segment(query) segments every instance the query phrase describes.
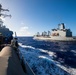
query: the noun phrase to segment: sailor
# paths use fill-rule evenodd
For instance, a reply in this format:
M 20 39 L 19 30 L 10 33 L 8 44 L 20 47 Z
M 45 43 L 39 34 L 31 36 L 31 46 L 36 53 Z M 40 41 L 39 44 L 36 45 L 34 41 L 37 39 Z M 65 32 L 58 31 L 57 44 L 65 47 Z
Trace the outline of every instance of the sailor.
M 17 38 L 13 38 L 13 40 L 11 40 L 11 46 L 12 46 L 16 48 L 18 48 L 18 43 Z

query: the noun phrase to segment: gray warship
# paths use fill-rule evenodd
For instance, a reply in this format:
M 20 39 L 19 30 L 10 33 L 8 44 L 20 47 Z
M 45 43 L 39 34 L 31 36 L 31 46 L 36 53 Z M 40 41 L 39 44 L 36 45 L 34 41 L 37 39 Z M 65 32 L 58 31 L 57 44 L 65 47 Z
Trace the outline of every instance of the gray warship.
M 2 13 L 4 11 L 10 11 L 7 9 L 3 9 L 1 3 L 0 5 L 0 75 L 36 75 L 34 73 L 26 61 L 25 61 L 23 56 L 21 56 L 19 51 L 21 50 L 18 49 L 18 45 L 16 45 L 17 39 L 17 37 L 13 37 L 12 34 L 13 36 L 13 31 L 10 31 L 8 27 L 7 29 L 5 25 L 3 25 L 3 22 L 1 18 L 3 15 L 4 19 L 6 17 L 11 17 L 11 15 L 7 15 Z M 15 34 L 16 36 L 16 33 Z
M 33 39 L 38 40 L 44 40 L 48 41 L 46 40 L 53 41 L 76 41 L 76 38 L 72 36 L 72 31 L 69 29 L 65 28 L 65 27 L 64 23 L 60 23 L 62 24 L 58 24 L 58 28 L 56 28 L 52 29 L 51 33 L 49 30 L 48 33 L 44 31 L 45 32 L 42 32 L 41 36 L 39 32 L 37 32 L 37 33 L 34 37 Z

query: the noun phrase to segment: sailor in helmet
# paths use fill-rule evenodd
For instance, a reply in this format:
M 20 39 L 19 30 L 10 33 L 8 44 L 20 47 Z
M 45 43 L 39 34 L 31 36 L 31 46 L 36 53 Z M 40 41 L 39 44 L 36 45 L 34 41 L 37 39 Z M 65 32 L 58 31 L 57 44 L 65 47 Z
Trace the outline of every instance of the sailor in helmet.
M 16 33 L 15 31 L 15 37 L 14 37 L 12 41 L 11 39 L 11 46 L 16 47 L 14 48 L 18 48 L 18 43 Z

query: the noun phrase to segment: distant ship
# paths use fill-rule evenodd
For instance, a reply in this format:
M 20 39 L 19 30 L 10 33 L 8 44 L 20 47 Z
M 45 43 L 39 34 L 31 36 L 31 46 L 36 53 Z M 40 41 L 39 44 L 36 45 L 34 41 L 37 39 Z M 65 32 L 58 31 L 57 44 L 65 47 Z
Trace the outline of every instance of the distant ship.
M 48 33 L 44 31 L 45 32 L 42 32 L 41 36 L 39 32 L 37 32 L 37 33 L 34 37 L 33 39 L 38 40 L 44 40 L 48 41 L 46 40 L 53 41 L 76 41 L 76 38 L 72 36 L 72 31 L 70 29 L 66 29 L 64 23 L 60 23 L 62 24 L 58 24 L 58 28 L 54 29 L 52 29 L 51 33 L 49 30 Z

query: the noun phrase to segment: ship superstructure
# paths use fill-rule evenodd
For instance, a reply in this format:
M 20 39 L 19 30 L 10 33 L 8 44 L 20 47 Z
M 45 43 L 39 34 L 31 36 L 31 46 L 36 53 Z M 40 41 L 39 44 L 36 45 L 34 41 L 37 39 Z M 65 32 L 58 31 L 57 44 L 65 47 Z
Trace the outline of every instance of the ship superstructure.
M 12 39 L 13 32 L 11 31 L 7 28 L 5 27 L 7 26 L 3 25 L 3 21 L 1 17 L 5 18 L 6 17 L 11 17 L 11 15 L 3 14 L 2 12 L 6 11 L 10 11 L 7 9 L 3 9 L 1 3 L 0 5 L 0 34 L 1 34 L 7 39 Z
M 70 29 L 66 29 L 64 23 L 60 23 L 62 24 L 58 24 L 58 28 L 56 29 L 52 29 L 51 36 L 55 36 L 68 37 L 72 37 L 72 33 Z

